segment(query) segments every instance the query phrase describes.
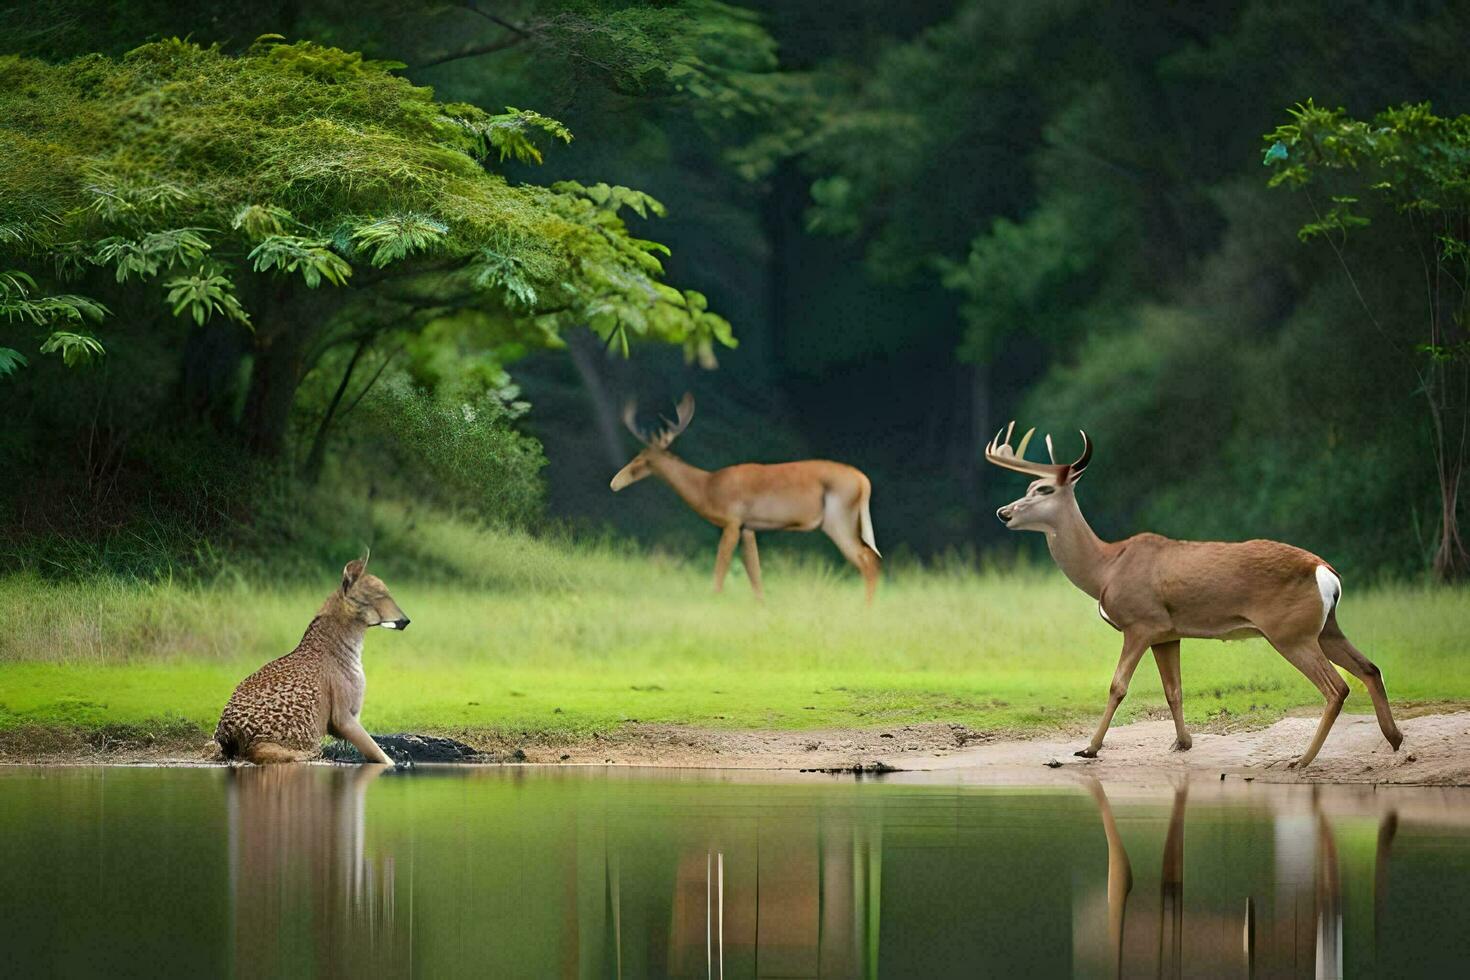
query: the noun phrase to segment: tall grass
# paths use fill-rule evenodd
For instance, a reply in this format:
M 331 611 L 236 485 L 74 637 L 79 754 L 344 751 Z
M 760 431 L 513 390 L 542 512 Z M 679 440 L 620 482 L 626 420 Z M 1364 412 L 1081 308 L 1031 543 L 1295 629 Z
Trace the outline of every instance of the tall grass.
M 365 647 L 369 692 L 365 717 L 372 728 L 600 730 L 628 720 L 804 727 L 827 724 L 888 725 L 933 719 L 1015 731 L 1074 725 L 1099 711 L 1119 648 L 1118 635 L 1097 618 L 1093 604 L 1049 566 L 978 570 L 958 561 L 936 569 L 891 562 L 874 608 L 866 608 L 855 570 L 787 549 L 771 534 L 763 553 L 769 602 L 756 604 L 737 565 L 722 596 L 710 593 L 710 565 L 610 542 L 531 536 L 379 508 L 401 547 L 380 543 L 371 561 L 414 623 L 403 635 L 374 631 Z M 98 724 L 169 716 L 209 726 L 235 682 L 264 661 L 290 651 L 335 580 L 339 566 L 323 564 L 317 585 L 237 573 L 189 584 L 106 580 L 54 583 L 30 575 L 0 579 L 0 603 L 11 623 L 0 635 L 0 725 L 31 722 Z M 1464 590 L 1405 585 L 1358 590 L 1350 582 L 1339 619 L 1351 637 L 1381 666 L 1395 701 L 1470 700 L 1470 619 Z M 1314 687 L 1260 641 L 1229 643 L 1185 643 L 1186 712 L 1194 720 L 1272 717 L 1290 708 L 1321 703 Z M 1145 663 L 1125 704 L 1124 718 L 1163 711 L 1159 681 Z M 1367 710 L 1367 700 L 1355 683 L 1348 710 Z

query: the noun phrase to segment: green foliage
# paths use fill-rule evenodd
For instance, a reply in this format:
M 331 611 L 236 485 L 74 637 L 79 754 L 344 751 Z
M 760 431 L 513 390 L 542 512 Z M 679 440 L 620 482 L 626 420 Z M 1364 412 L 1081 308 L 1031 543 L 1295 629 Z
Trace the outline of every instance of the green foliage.
M 187 311 L 197 326 L 201 326 L 216 314 L 221 314 L 242 325 L 249 325 L 249 317 L 235 295 L 233 281 L 223 275 L 202 270 L 194 275 L 177 277 L 165 281 L 163 285 L 168 289 L 167 300 L 175 316 L 181 316 Z
M 107 308 L 87 297 L 68 294 L 35 296 L 38 285 L 29 274 L 17 270 L 0 271 L 0 315 L 8 323 L 18 322 L 44 328 L 63 323 L 74 326 L 89 322 L 99 322 L 108 313 Z M 94 336 L 67 330 L 53 329 L 40 345 L 40 354 L 59 353 L 67 367 L 87 364 L 106 352 Z M 18 367 L 26 367 L 30 363 L 23 354 L 9 347 L 0 348 L 0 377 L 12 375 Z
M 522 523 L 539 514 L 542 493 L 538 475 L 545 462 L 539 443 L 515 430 L 514 421 L 528 406 L 517 404 L 515 388 L 485 389 L 461 382 L 442 385 L 432 391 L 415 385 L 406 375 L 397 374 L 380 382 L 363 402 L 366 429 L 356 427 L 354 438 L 377 450 L 362 454 L 380 481 L 391 464 L 401 476 L 406 494 L 448 509 L 467 509 L 480 518 L 502 523 Z
M 513 109 L 497 117 L 465 104 L 443 104 L 392 72 L 393 64 L 306 42 L 286 45 L 264 37 L 238 58 L 180 40 L 149 44 L 116 61 L 96 56 L 57 66 L 11 56 L 0 61 L 0 152 L 10 193 L 0 208 L 6 251 L 35 267 L 74 259 L 75 243 L 83 242 L 82 261 L 111 269 L 118 283 L 139 283 L 176 270 L 200 298 L 171 308 L 198 324 L 215 308 L 242 321 L 259 287 L 240 278 L 243 269 L 265 274 L 300 274 L 307 286 L 344 285 L 359 251 L 377 269 L 426 256 L 460 265 L 476 262 L 491 248 L 519 271 L 517 282 L 490 274 L 473 280 L 485 294 L 464 301 L 497 304 L 508 294 L 542 331 L 586 321 L 594 312 L 605 330 L 694 345 L 719 341 L 712 321 L 654 287 L 663 270 L 654 254 L 666 249 L 631 236 L 616 212 L 624 206 L 641 217 L 661 210 L 635 191 L 564 190 L 514 184 L 475 161 L 489 151 L 525 162 L 540 162 L 534 134 L 569 141 L 566 127 L 537 113 Z M 226 296 L 235 296 L 242 312 L 232 313 Z M 221 260 L 205 271 L 206 256 Z M 608 197 L 591 207 L 594 192 Z
M 355 228 L 350 237 L 356 248 L 370 252 L 371 264 L 379 268 L 405 258 L 413 253 L 426 251 L 442 240 L 448 230 L 447 225 L 429 216 L 411 213 L 387 216 Z
M 40 353 L 59 353 L 65 365 L 71 367 L 90 364 L 105 353 L 103 346 L 96 338 L 88 334 L 81 334 L 68 331 L 53 331 L 40 347 Z
M 1275 161 L 1279 166 L 1269 183 L 1305 191 L 1315 216 L 1297 231 L 1302 241 L 1327 240 L 1366 316 L 1377 325 L 1380 315 L 1364 295 L 1343 250 L 1352 229 L 1364 229 L 1374 222 L 1370 209 L 1388 207 L 1400 219 L 1390 232 L 1418 251 L 1424 291 L 1417 303 L 1424 316 L 1407 320 L 1421 339 L 1411 347 L 1426 360 L 1419 372 L 1419 391 L 1427 402 L 1441 500 L 1440 529 L 1433 567 L 1443 578 L 1470 576 L 1470 552 L 1459 529 L 1459 497 L 1463 474 L 1470 465 L 1470 301 L 1470 115 L 1447 118 L 1434 115 L 1428 103 L 1407 104 L 1380 112 L 1370 121 L 1352 119 L 1343 109 L 1326 109 L 1309 100 L 1290 110 L 1291 120 L 1264 137 L 1287 150 Z M 1326 184 L 1331 206 L 1319 205 L 1310 192 Z M 1387 309 L 1381 315 L 1398 327 L 1397 310 Z
M 11 348 L 0 347 L 0 378 L 13 374 L 17 368 L 24 367 L 30 363 L 25 356 Z
M 257 272 L 277 271 L 288 274 L 299 272 L 308 288 L 317 288 L 324 280 L 334 286 L 344 286 L 352 273 L 351 264 L 331 250 L 331 243 L 322 239 L 314 239 L 288 234 L 271 233 L 264 236 L 247 257 Z
M 123 283 L 132 278 L 153 278 L 162 270 L 171 269 L 175 266 L 196 267 L 211 248 L 200 234 L 208 229 L 192 228 L 178 228 L 148 234 L 136 241 L 116 236 L 107 237 L 97 242 L 93 259 L 98 265 L 114 267 L 117 282 Z
M 1328 181 L 1345 179 L 1355 193 L 1331 193 L 1331 206 L 1298 231 L 1303 241 L 1330 235 L 1345 237 L 1350 229 L 1367 227 L 1372 220 L 1360 195 L 1367 194 L 1409 219 L 1429 223 L 1439 260 L 1470 271 L 1470 247 L 1463 224 L 1470 208 L 1470 115 L 1438 117 L 1427 102 L 1384 109 L 1370 121 L 1352 119 L 1343 108 L 1327 109 L 1309 100 L 1288 111 L 1292 120 L 1263 137 L 1286 151 L 1270 162 L 1278 165 L 1269 185 L 1306 189 Z
M 543 163 L 543 155 L 535 140 L 536 135 L 544 135 L 568 144 L 573 138 L 571 131 L 558 121 L 532 111 L 507 107 L 505 113 L 481 118 L 473 114 L 473 107 L 458 107 L 471 113 L 468 117 L 447 117 L 474 137 L 474 153 L 477 158 L 484 158 L 495 152 L 502 163 L 511 158 L 521 163 Z

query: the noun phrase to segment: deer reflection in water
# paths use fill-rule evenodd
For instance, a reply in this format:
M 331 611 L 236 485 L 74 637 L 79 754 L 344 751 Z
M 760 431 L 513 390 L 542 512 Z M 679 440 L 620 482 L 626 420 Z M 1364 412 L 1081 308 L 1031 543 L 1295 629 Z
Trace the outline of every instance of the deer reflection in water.
M 874 823 L 842 823 L 775 818 L 758 821 L 758 827 L 726 827 L 706 838 L 707 844 L 687 843 L 679 848 L 672 869 L 672 897 L 666 962 L 648 955 L 664 943 L 620 936 L 612 944 L 617 953 L 607 972 L 616 976 L 663 975 L 674 977 L 814 977 L 852 978 L 877 976 L 878 906 L 882 860 L 881 829 Z M 609 898 L 616 903 L 620 893 L 618 864 L 611 864 Z M 607 921 L 617 930 L 621 917 L 614 908 Z
M 1321 979 L 1343 977 L 1343 895 L 1335 829 L 1316 791 L 1308 814 L 1285 811 L 1273 814 L 1275 882 L 1269 894 L 1258 897 L 1252 887 L 1241 912 L 1229 911 L 1229 889 L 1214 881 L 1198 884 L 1191 913 L 1186 913 L 1184 885 L 1185 855 L 1185 815 L 1189 794 L 1187 782 L 1175 787 L 1159 869 L 1157 916 L 1148 916 L 1154 899 L 1147 888 L 1134 893 L 1135 876 L 1109 797 L 1098 780 L 1088 777 L 1083 784 L 1097 807 L 1107 845 L 1106 907 L 1107 937 L 1104 949 L 1087 927 L 1097 917 L 1094 898 L 1082 897 L 1073 920 L 1078 975 L 1133 976 L 1151 972 L 1158 976 L 1215 975 L 1231 972 L 1248 976 L 1309 974 Z M 1398 824 L 1397 811 L 1388 808 L 1379 817 L 1373 881 L 1375 934 L 1384 917 L 1390 853 Z M 1261 904 L 1268 904 L 1270 916 L 1257 914 Z
M 276 976 L 307 971 L 322 976 L 407 973 L 410 950 L 406 916 L 401 926 L 395 915 L 395 867 L 391 855 L 372 857 L 366 849 L 364 803 L 367 786 L 385 772 L 385 767 L 371 766 L 337 769 L 307 766 L 266 766 L 231 770 L 228 794 L 234 974 L 242 976 Z

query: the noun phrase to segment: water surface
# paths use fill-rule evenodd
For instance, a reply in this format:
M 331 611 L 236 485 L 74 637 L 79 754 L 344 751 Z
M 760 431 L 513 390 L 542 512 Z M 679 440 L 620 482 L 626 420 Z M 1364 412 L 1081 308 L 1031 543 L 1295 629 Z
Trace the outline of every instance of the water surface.
M 1346 976 L 1465 975 L 1470 941 L 1470 791 L 1272 786 L 1231 782 L 1149 790 L 1082 782 L 1030 789 L 934 784 L 910 773 L 878 780 L 641 770 L 422 767 L 411 773 L 320 766 L 230 769 L 0 768 L 0 972 L 16 975 L 545 977 Z

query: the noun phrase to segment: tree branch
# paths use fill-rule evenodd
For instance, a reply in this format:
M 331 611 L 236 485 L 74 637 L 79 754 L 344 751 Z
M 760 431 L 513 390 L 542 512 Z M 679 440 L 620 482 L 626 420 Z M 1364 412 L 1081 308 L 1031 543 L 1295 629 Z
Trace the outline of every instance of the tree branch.
M 525 38 L 531 36 L 531 31 L 514 24 L 489 11 L 482 8 L 473 0 L 464 0 L 462 7 L 492 22 Z
M 515 46 L 525 41 L 528 35 L 513 35 L 496 41 L 470 46 L 458 52 L 441 55 L 415 64 L 413 69 L 424 69 L 468 58 L 477 57 L 498 52 Z

